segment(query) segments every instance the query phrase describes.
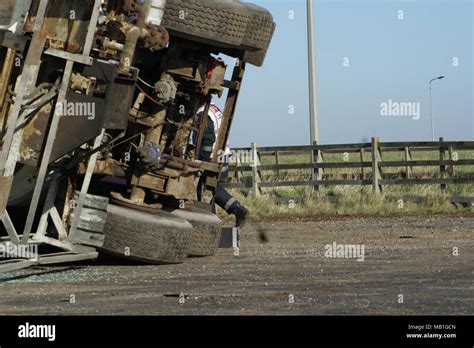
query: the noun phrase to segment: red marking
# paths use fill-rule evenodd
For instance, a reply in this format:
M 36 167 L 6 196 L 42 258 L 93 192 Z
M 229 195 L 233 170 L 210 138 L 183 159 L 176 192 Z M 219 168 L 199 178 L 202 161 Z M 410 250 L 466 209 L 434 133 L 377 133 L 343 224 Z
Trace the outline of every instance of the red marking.
M 222 113 L 222 112 L 215 104 L 211 104 L 210 107 L 211 110 L 216 113 Z

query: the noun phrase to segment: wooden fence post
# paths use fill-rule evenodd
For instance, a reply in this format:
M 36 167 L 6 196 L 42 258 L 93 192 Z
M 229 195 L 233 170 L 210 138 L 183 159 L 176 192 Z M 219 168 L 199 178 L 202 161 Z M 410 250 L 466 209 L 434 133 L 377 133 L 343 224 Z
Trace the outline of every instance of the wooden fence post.
M 444 145 L 444 138 L 440 136 L 439 143 L 440 163 L 440 178 L 442 179 L 446 179 L 446 166 L 444 162 L 446 158 L 446 149 Z M 445 192 L 447 188 L 447 185 L 443 182 L 440 186 L 442 192 Z
M 280 160 L 279 151 L 275 151 L 275 159 L 276 165 L 279 165 L 280 164 Z M 280 176 L 280 171 L 278 168 L 276 171 L 277 176 Z
M 365 175 L 365 169 L 364 164 L 365 160 L 365 151 L 363 147 L 360 150 L 361 169 L 361 179 L 364 180 L 365 180 L 366 176 Z
M 454 151 L 455 153 L 453 146 L 449 146 L 448 155 L 449 153 L 449 159 L 450 161 L 454 161 Z M 454 165 L 450 165 L 449 168 L 448 175 L 449 173 L 450 177 L 454 179 L 455 175 L 455 167 Z
M 252 189 L 253 197 L 256 198 L 261 195 L 259 184 L 261 181 L 258 169 L 258 167 L 260 164 L 258 152 L 258 144 L 256 143 L 252 143 L 252 164 L 251 162 L 252 170 Z
M 242 155 L 241 151 L 237 151 L 235 159 L 237 168 L 236 167 L 235 175 L 236 181 L 239 183 L 244 182 L 243 180 L 244 176 L 242 171 L 239 167 L 243 166 L 242 159 Z
M 313 148 L 311 152 L 311 163 L 314 164 L 318 164 L 323 163 L 323 159 L 321 150 L 319 149 L 315 149 L 314 147 L 318 146 L 318 142 L 316 141 L 314 142 L 313 143 Z M 313 168 L 312 171 L 312 181 L 321 181 L 323 177 L 323 169 L 321 168 Z M 317 184 L 318 185 L 313 185 L 313 195 L 319 196 L 320 195 L 321 185 Z
M 383 188 L 380 182 L 382 179 L 382 171 L 380 165 L 380 163 L 382 160 L 380 145 L 380 140 L 377 136 L 372 139 L 372 181 L 373 193 L 378 194 L 383 192 Z
M 412 161 L 412 157 L 410 148 L 407 146 L 406 145 L 404 152 L 405 150 L 405 160 L 408 162 Z M 406 179 L 409 179 L 411 176 L 413 169 L 413 167 L 408 165 L 406 167 Z

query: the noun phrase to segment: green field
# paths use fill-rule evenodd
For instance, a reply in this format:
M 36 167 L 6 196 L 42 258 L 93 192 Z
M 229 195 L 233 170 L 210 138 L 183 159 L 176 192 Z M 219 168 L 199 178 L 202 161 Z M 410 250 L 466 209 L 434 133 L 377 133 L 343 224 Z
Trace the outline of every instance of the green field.
M 465 207 L 451 203 L 453 196 L 474 196 L 474 184 L 464 184 L 460 185 L 448 185 L 446 191 L 442 192 L 439 185 L 402 185 L 384 186 L 383 194 L 373 194 L 371 186 L 339 186 L 321 187 L 319 195 L 314 195 L 312 187 L 290 187 L 268 188 L 263 189 L 263 195 L 254 199 L 248 190 L 230 190 L 241 202 L 251 210 L 251 218 L 255 220 L 277 218 L 344 216 L 383 216 L 406 215 L 455 214 L 468 214 L 474 212 L 473 207 Z M 268 171 L 262 172 L 262 179 L 267 182 L 284 181 L 311 180 L 311 170 L 294 170 Z M 362 178 L 362 169 L 356 169 L 333 169 L 325 170 L 324 174 L 332 179 L 351 178 Z M 410 178 L 439 178 L 439 167 L 413 167 Z M 324 163 L 360 161 L 360 154 L 324 154 Z M 297 155 L 295 156 L 280 156 L 279 160 L 280 164 L 291 164 L 310 163 L 309 155 Z M 474 166 L 454 166 L 454 177 L 461 178 L 474 175 Z M 411 160 L 439 160 L 439 152 L 413 152 Z M 398 152 L 388 152 L 383 154 L 383 161 L 404 161 L 404 153 Z M 458 160 L 469 159 L 474 159 L 474 151 L 457 151 Z M 406 168 L 386 168 L 383 172 L 394 175 L 406 173 Z M 271 156 L 261 158 L 261 165 L 271 165 L 276 163 L 275 157 Z M 370 168 L 365 168 L 364 177 L 369 180 L 372 174 Z M 370 162 L 371 156 L 370 152 L 364 155 L 364 161 Z M 251 173 L 244 173 L 247 178 Z M 221 210 L 221 216 L 226 217 Z

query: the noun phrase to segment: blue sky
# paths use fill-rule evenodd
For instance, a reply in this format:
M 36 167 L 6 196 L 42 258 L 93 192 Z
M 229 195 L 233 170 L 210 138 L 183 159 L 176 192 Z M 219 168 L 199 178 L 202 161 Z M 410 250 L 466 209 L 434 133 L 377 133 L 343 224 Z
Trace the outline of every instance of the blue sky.
M 436 134 L 450 140 L 474 139 L 473 90 L 473 0 L 417 0 L 407 1 L 357 0 L 315 0 L 315 7 L 320 137 L 322 144 L 356 142 L 376 135 L 387 141 L 431 140 L 429 104 L 429 79 L 446 74 L 445 80 L 433 82 L 433 106 Z M 231 146 L 248 146 L 252 141 L 264 145 L 299 145 L 309 143 L 309 123 L 306 18 L 306 0 L 253 0 L 252 2 L 267 8 L 272 12 L 278 27 L 264 67 L 260 68 L 250 66 L 247 71 L 231 135 Z M 389 117 L 381 115 L 381 103 L 390 101 L 404 103 L 420 103 L 421 115 L 419 121 L 409 117 Z M 294 114 L 289 113 L 289 105 L 294 105 Z

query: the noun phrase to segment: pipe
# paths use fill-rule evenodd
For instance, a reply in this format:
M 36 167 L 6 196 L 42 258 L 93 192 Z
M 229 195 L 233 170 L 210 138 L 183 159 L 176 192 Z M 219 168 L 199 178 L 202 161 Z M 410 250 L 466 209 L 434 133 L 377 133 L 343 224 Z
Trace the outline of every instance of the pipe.
M 103 43 L 103 47 L 120 52 L 123 52 L 124 50 L 124 45 L 110 40 L 107 38 L 106 38 Z
M 145 0 L 143 4 L 139 7 L 138 14 L 138 18 L 137 25 L 139 28 L 143 28 L 146 26 L 149 13 L 151 5 L 151 1 L 149 0 Z
M 125 42 L 118 69 L 121 72 L 126 74 L 129 73 L 135 53 L 136 46 L 141 33 L 141 31 L 138 27 L 134 26 L 128 31 Z

